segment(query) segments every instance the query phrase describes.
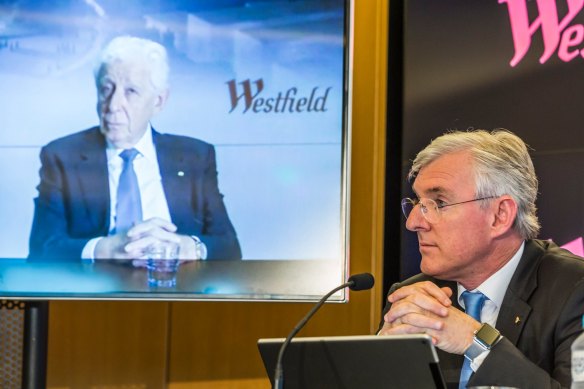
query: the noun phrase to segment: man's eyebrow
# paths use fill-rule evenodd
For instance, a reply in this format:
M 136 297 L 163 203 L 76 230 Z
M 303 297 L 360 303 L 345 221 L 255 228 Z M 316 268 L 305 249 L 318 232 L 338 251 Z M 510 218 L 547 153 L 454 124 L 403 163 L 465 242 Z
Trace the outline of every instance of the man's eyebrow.
M 442 187 L 438 186 L 436 187 L 432 187 L 427 189 L 423 191 L 423 195 L 440 195 L 449 194 L 447 193 L 449 192 Z M 418 198 L 420 198 L 420 194 L 415 190 L 413 190 L 415 194 Z
M 441 187 L 433 187 L 426 191 L 426 193 L 441 194 L 445 193 L 446 191 Z

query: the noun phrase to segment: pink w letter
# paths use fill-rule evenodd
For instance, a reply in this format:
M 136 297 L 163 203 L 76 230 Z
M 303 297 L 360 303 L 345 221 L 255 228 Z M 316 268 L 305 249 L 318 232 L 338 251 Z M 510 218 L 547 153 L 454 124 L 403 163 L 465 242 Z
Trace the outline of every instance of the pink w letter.
M 526 0 L 499 0 L 499 3 L 507 3 L 514 45 L 515 53 L 510 63 L 512 67 L 516 66 L 526 54 L 530 47 L 533 34 L 541 27 L 544 45 L 544 52 L 538 61 L 543 64 L 551 57 L 556 50 L 560 42 L 562 32 L 584 6 L 584 0 L 566 0 L 568 7 L 568 12 L 561 22 L 558 19 L 558 14 L 555 0 L 537 0 L 537 4 L 539 15 L 530 25 L 529 20 Z

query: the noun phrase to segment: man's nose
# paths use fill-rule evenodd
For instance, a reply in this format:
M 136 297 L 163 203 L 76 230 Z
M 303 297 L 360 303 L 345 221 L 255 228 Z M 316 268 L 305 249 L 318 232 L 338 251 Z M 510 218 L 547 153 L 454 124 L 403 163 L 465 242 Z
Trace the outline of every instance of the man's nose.
M 406 228 L 411 231 L 429 230 L 430 226 L 429 222 L 425 218 L 422 213 L 421 207 L 418 203 L 418 205 L 414 206 L 409 215 L 406 221 Z
M 125 102 L 125 98 L 124 94 L 119 90 L 117 89 L 113 91 L 109 97 L 106 102 L 106 107 L 108 111 L 113 112 L 114 112 L 118 110 L 123 106 Z

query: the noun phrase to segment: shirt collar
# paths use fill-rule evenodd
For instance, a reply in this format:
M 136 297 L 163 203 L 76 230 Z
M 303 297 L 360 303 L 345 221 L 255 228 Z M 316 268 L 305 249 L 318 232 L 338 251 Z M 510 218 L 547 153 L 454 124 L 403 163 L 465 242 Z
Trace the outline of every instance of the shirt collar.
M 470 292 L 480 291 L 482 293 L 499 308 L 501 307 L 507 288 L 521 258 L 525 247 L 525 242 L 522 242 L 522 244 L 510 260 L 500 269 L 481 284 L 475 289 Z M 458 299 L 459 305 L 463 306 L 461 295 L 466 290 L 462 285 L 458 284 Z
M 139 140 L 134 147 L 139 153 L 144 158 L 151 160 L 156 158 L 156 153 L 153 141 L 153 137 L 151 124 L 149 123 L 147 129 L 143 135 Z M 106 138 L 107 145 L 107 149 L 108 159 L 119 155 L 123 149 L 115 148 Z

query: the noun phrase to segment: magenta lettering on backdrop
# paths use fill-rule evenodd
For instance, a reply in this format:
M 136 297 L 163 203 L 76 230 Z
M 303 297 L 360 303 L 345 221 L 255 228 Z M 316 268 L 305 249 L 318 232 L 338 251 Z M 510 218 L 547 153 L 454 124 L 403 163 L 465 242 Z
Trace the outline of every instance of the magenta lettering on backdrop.
M 561 247 L 566 249 L 570 251 L 574 254 L 584 257 L 584 241 L 582 237 L 576 239 L 561 246 Z
M 538 15 L 530 24 L 528 13 L 527 0 L 499 0 L 499 4 L 506 3 L 509 15 L 515 53 L 509 64 L 514 68 L 524 57 L 530 48 L 533 35 L 540 29 L 543 39 L 544 51 L 538 62 L 544 64 L 557 50 L 559 59 L 566 62 L 570 61 L 579 55 L 584 56 L 584 51 L 576 47 L 580 45 L 584 38 L 584 28 L 581 24 L 569 25 L 584 7 L 584 0 L 566 0 L 569 12 L 559 21 L 556 0 L 537 0 Z

